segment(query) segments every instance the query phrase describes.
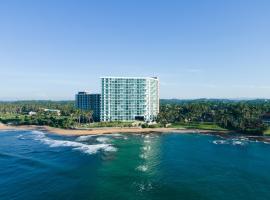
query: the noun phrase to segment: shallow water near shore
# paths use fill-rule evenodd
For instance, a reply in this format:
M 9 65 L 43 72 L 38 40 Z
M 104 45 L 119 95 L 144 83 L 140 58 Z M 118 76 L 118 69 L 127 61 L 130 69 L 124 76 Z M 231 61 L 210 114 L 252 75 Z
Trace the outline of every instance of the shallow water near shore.
M 60 136 L 38 131 L 0 131 L 0 200 L 15 199 L 117 199 L 177 199 L 190 200 L 207 199 L 231 200 L 248 199 L 270 199 L 270 153 L 270 145 L 262 142 L 251 141 L 243 137 L 223 139 L 217 136 L 194 134 L 112 134 L 81 136 Z

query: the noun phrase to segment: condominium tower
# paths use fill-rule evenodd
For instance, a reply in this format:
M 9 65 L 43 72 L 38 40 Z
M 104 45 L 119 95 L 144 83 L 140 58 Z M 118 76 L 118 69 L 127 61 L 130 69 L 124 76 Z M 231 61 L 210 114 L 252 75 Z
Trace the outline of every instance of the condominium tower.
M 91 111 L 89 110 L 93 111 L 93 120 L 96 121 L 100 121 L 100 94 L 92 94 L 85 92 L 78 92 L 75 97 L 75 107 L 79 109 L 87 111 L 87 110 Z
M 149 122 L 155 120 L 159 112 L 159 81 L 157 77 L 102 77 L 101 80 L 101 121 L 124 121 L 141 120 Z

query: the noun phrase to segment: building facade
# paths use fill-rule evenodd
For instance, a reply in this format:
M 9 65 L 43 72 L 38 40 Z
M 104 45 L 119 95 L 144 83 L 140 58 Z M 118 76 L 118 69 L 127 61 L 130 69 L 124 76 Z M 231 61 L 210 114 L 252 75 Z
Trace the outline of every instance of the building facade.
M 157 77 L 101 77 L 101 121 L 126 121 L 141 120 L 149 122 L 155 120 L 159 112 L 159 81 Z
M 93 111 L 93 120 L 97 122 L 98 121 L 100 121 L 100 103 L 101 95 L 99 94 L 92 94 L 85 92 L 78 92 L 75 97 L 75 107 L 82 110 L 89 111 Z

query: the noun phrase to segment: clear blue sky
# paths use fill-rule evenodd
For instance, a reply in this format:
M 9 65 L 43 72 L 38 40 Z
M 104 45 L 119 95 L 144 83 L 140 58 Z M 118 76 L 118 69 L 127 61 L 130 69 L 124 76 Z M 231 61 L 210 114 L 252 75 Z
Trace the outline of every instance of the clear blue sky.
M 264 98 L 270 98 L 270 0 L 162 0 L 106 0 L 75 0 L 71 1 L 65 0 L 23 0 L 1 0 L 0 5 L 0 100 L 35 99 L 73 99 L 74 93 L 80 90 L 85 90 L 96 92 L 100 91 L 100 76 L 159 76 L 161 83 L 161 98 L 168 98 Z

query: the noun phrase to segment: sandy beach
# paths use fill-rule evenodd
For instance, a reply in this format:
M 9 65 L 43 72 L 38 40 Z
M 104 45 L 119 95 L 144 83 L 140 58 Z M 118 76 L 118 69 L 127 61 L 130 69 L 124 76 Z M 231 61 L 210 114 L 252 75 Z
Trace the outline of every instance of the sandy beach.
M 13 126 L 7 125 L 0 123 L 0 130 L 36 130 L 48 132 L 61 135 L 83 135 L 100 134 L 121 133 L 163 133 L 167 132 L 182 133 L 216 133 L 216 131 L 206 130 L 187 129 L 171 128 L 118 128 L 111 127 L 97 128 L 89 129 L 85 130 L 73 129 L 65 129 L 57 128 L 46 126 L 26 125 L 18 126 Z M 219 134 L 223 134 L 227 132 L 222 131 L 224 132 L 218 132 Z
M 0 130 L 5 130 L 10 129 L 12 128 L 2 123 L 0 123 Z
M 234 132 L 228 131 L 220 131 L 206 130 L 196 129 L 164 128 L 129 128 L 109 127 L 95 128 L 83 130 L 75 129 L 64 129 L 51 127 L 47 126 L 27 125 L 16 126 L 6 125 L 2 123 L 0 123 L 0 130 L 25 130 L 40 131 L 47 132 L 53 134 L 69 136 L 95 135 L 104 134 L 110 134 L 119 133 L 130 134 L 139 133 L 143 134 L 156 133 L 177 133 L 181 134 L 185 133 L 192 134 L 209 134 L 219 136 L 226 138 L 237 136 L 237 137 L 241 136 L 241 134 L 235 134 Z M 251 140 L 258 141 L 266 142 L 270 142 L 270 137 L 268 136 L 245 135 L 242 135 L 243 136 Z

